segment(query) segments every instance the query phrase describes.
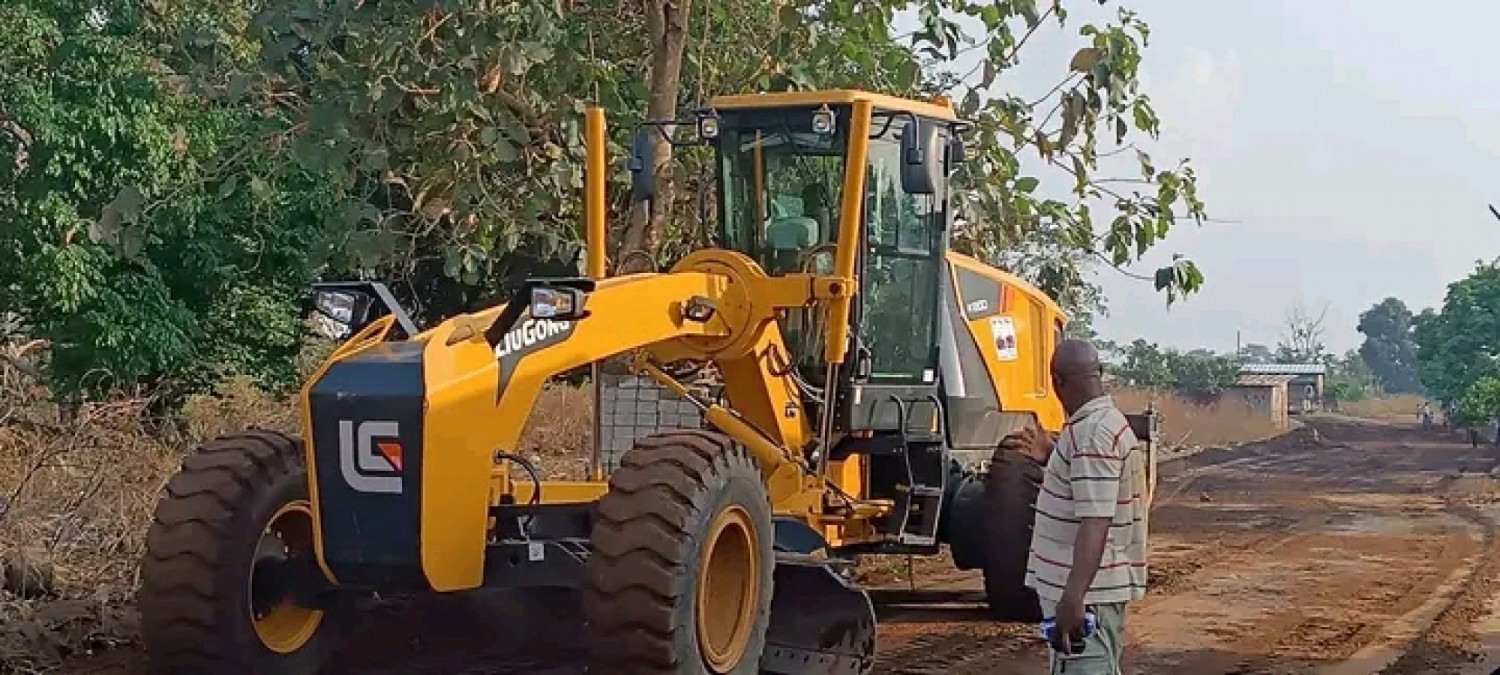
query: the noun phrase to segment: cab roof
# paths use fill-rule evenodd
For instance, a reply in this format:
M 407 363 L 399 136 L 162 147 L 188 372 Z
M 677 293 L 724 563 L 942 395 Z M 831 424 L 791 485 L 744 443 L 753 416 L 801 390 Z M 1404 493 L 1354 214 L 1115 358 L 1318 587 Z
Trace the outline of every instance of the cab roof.
M 717 109 L 762 109 L 767 108 L 847 105 L 860 100 L 867 100 L 878 110 L 912 113 L 921 117 L 951 121 L 960 121 L 950 101 L 942 97 L 930 102 L 903 98 L 859 90 L 838 89 L 808 91 L 742 94 L 718 96 L 711 99 L 708 106 Z

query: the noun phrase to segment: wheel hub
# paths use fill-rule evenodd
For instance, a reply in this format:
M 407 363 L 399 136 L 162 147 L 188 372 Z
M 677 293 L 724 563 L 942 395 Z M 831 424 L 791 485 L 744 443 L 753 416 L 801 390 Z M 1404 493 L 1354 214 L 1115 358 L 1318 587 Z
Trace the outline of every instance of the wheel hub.
M 325 614 L 320 610 L 295 604 L 300 564 L 305 557 L 313 555 L 313 525 L 310 505 L 305 501 L 296 501 L 284 506 L 273 515 L 264 529 L 253 553 L 249 585 L 249 609 L 256 634 L 264 646 L 272 652 L 284 654 L 298 650 L 313 638 Z
M 760 566 L 765 562 L 758 559 L 757 534 L 749 514 L 743 507 L 731 506 L 714 519 L 704 540 L 696 605 L 697 637 L 704 663 L 715 673 L 728 673 L 745 658 L 757 612 L 756 604 L 760 594 Z

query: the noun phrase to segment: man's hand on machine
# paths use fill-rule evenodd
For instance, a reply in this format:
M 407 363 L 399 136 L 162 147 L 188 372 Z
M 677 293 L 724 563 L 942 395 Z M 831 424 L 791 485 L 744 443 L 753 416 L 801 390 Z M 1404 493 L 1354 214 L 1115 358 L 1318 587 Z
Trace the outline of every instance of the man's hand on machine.
M 1001 441 L 1000 447 L 1017 451 L 1038 463 L 1046 463 L 1053 447 L 1054 439 L 1051 434 L 1040 430 L 1034 427 L 1029 426 L 1011 433 Z

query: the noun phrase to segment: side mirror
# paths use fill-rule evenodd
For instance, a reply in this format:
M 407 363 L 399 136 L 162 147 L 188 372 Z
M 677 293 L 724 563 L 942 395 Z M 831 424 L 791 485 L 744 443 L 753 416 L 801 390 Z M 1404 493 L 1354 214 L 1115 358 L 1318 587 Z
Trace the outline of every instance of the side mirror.
M 913 118 L 904 128 L 901 135 L 902 161 L 900 177 L 903 191 L 909 194 L 935 194 L 944 168 L 944 158 L 938 147 L 938 130 L 933 124 L 923 124 L 920 120 Z
M 948 162 L 950 170 L 967 161 L 967 150 L 963 139 L 957 132 L 949 132 L 953 134 L 949 137 L 948 146 Z
M 644 126 L 635 131 L 632 141 L 632 153 L 628 164 L 632 175 L 632 201 L 639 202 L 650 200 L 655 196 L 655 140 L 652 135 L 659 133 L 654 127 Z

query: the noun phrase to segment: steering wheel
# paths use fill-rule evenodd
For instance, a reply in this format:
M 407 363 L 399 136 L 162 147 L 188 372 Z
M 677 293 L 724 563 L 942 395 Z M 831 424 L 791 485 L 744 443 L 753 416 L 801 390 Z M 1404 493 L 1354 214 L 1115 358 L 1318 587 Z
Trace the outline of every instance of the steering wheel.
M 818 274 L 813 266 L 820 256 L 827 254 L 830 256 L 830 269 L 832 266 L 832 257 L 836 252 L 837 248 L 837 244 L 833 243 L 817 244 L 799 255 L 800 261 L 798 267 L 799 271 L 805 274 Z

